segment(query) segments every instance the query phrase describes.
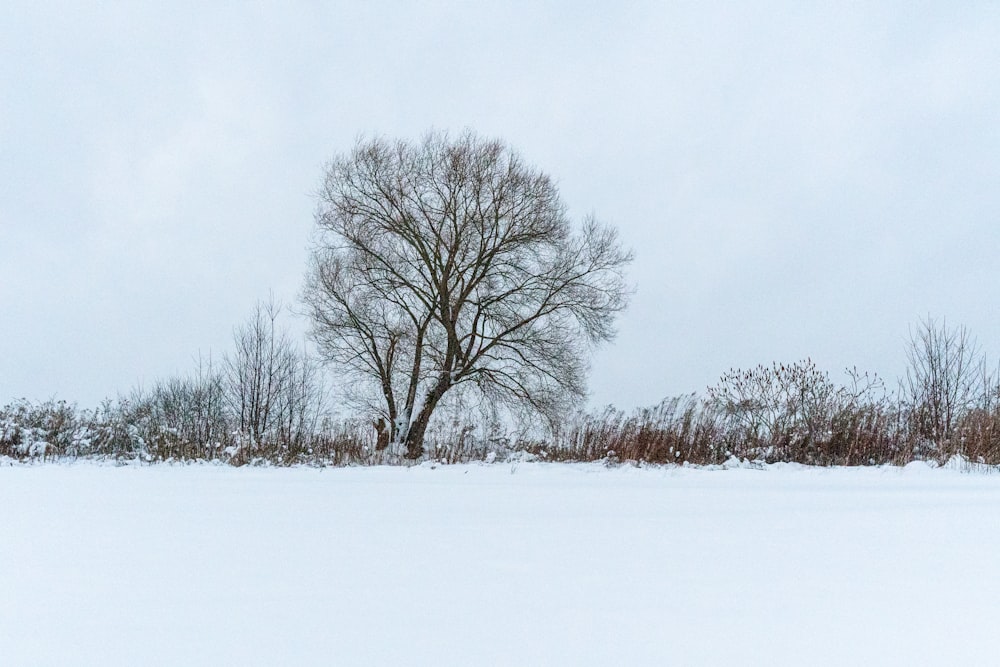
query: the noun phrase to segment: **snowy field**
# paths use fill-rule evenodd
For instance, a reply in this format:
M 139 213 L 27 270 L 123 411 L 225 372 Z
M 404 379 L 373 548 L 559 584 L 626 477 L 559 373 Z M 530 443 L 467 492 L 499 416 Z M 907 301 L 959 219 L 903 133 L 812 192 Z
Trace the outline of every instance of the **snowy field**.
M 139 468 L 74 464 L 0 468 L 0 665 L 26 665 L 993 665 L 1000 664 L 1000 475 L 929 469 L 918 463 L 904 469 L 816 470 L 782 465 L 763 470 L 645 469 L 543 464 L 363 469 L 237 469 L 211 466 Z

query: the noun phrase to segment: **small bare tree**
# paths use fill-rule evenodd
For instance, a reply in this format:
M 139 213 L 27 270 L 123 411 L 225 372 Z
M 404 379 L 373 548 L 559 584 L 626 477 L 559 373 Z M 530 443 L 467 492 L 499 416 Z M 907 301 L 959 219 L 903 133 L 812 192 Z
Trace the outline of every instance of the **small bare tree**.
M 162 444 L 170 443 L 160 455 L 181 458 L 212 458 L 228 435 L 228 415 L 226 409 L 226 398 L 222 375 L 215 369 L 211 357 L 204 361 L 199 354 L 195 373 L 186 377 L 174 377 L 155 383 L 150 391 L 133 397 L 133 404 L 146 404 L 149 415 L 149 427 L 160 431 Z
M 316 364 L 306 350 L 297 351 L 285 331 L 276 324 L 282 307 L 272 299 L 266 302 L 259 302 L 248 321 L 234 331 L 234 352 L 225 358 L 224 375 L 229 406 L 240 433 L 252 448 L 267 442 L 294 448 L 315 431 L 322 407 L 324 395 Z
M 907 356 L 909 364 L 905 378 L 902 382 L 902 391 L 918 436 L 931 443 L 942 457 L 953 452 L 953 439 L 959 419 L 968 411 L 983 401 L 983 394 L 992 383 L 985 369 L 985 360 L 976 341 L 964 326 L 949 328 L 945 322 L 928 317 L 911 333 Z
M 351 153 L 335 158 L 327 168 L 316 219 L 317 235 L 304 296 L 314 323 L 312 331 L 323 357 L 360 381 L 358 396 L 387 421 L 391 440 L 412 458 L 421 457 L 427 424 L 446 391 L 461 384 L 474 385 L 489 401 L 530 406 L 535 412 L 553 418 L 574 398 L 584 395 L 589 347 L 612 338 L 614 318 L 627 304 L 628 291 L 623 272 L 632 255 L 621 247 L 614 230 L 589 219 L 574 233 L 555 185 L 547 175 L 529 166 L 507 145 L 466 132 L 456 139 L 432 132 L 417 144 L 379 139 L 359 142 Z
M 276 422 L 278 438 L 289 451 L 301 451 L 316 433 L 324 412 L 326 401 L 326 390 L 315 357 L 303 346 L 299 351 L 290 348 L 290 360 L 286 383 L 279 402 L 278 418 Z

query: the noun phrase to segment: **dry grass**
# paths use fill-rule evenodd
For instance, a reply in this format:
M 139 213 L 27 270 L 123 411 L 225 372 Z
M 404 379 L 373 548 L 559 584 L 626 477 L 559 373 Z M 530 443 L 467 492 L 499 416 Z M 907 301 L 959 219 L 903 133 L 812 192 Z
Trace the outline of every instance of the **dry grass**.
M 449 411 L 440 413 L 427 432 L 424 459 L 445 463 L 520 460 L 527 456 L 552 461 L 590 461 L 714 465 L 734 458 L 754 462 L 793 462 L 818 466 L 904 464 L 920 459 L 943 463 L 958 455 L 974 465 L 1000 465 L 1000 377 L 989 372 L 964 328 L 952 331 L 928 319 L 910 345 L 912 370 L 892 395 L 878 377 L 849 370 L 845 384 L 836 383 L 809 360 L 726 372 L 704 397 L 693 394 L 665 400 L 658 405 L 628 413 L 615 408 L 571 415 L 560 424 L 513 430 L 495 415 L 477 423 L 461 400 Z M 222 383 L 210 370 L 186 379 L 157 384 L 150 391 L 107 402 L 95 410 L 81 410 L 64 402 L 17 402 L 0 408 L 0 456 L 29 461 L 68 458 L 162 461 L 215 461 L 235 465 L 359 465 L 407 463 L 396 450 L 378 447 L 378 434 L 369 419 L 334 420 L 313 409 L 290 412 L 268 429 L 247 430 L 227 399 Z

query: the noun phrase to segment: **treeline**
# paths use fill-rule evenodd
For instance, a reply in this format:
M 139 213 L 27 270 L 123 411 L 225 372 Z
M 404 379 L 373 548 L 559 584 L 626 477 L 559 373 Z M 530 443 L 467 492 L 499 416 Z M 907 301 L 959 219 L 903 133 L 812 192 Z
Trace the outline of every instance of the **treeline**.
M 353 460 L 352 447 L 361 446 L 348 423 L 334 423 L 329 414 L 325 389 L 317 362 L 304 347 L 298 349 L 277 322 L 281 308 L 272 301 L 258 304 L 249 320 L 234 331 L 233 350 L 218 364 L 200 359 L 193 374 L 156 383 L 149 389 L 135 389 L 130 395 L 107 401 L 94 410 L 81 410 L 60 400 L 37 403 L 20 401 L 0 409 L 0 455 L 15 458 L 105 458 L 149 461 L 188 460 L 223 461 L 236 464 L 266 461 L 280 465 L 323 459 L 338 463 Z
M 538 452 L 552 457 L 588 460 L 604 457 L 620 460 L 720 464 L 732 458 L 747 461 L 801 463 L 811 465 L 901 465 L 917 460 L 945 462 L 957 456 L 971 462 L 990 465 L 1000 464 L 1000 377 L 990 365 L 965 327 L 950 328 L 943 322 L 927 319 L 910 335 L 907 374 L 891 389 L 878 377 L 852 369 L 847 372 L 847 381 L 839 384 L 809 361 L 729 371 L 701 398 L 695 395 L 667 400 L 655 407 L 628 415 L 614 408 L 576 420 L 555 440 L 557 447 Z
M 732 459 L 761 462 L 794 462 L 812 465 L 900 465 L 919 459 L 943 463 L 956 455 L 975 463 L 1000 465 L 1000 382 L 966 329 L 927 319 L 911 334 L 907 374 L 890 388 L 878 377 L 852 370 L 840 384 L 809 361 L 729 371 L 704 396 L 692 395 L 669 399 L 655 407 L 628 413 L 610 407 L 600 412 L 577 414 L 541 430 L 494 420 L 479 424 L 461 409 L 442 413 L 428 435 L 425 458 L 446 463 L 531 457 L 555 461 L 585 461 L 720 464 Z M 217 367 L 205 362 L 189 377 L 167 381 L 88 411 L 62 402 L 18 402 L 0 409 L 0 455 L 20 460 L 76 458 L 152 461 L 214 461 L 232 464 L 345 465 L 403 462 L 401 458 L 380 446 L 371 418 L 333 419 L 317 366 L 305 351 L 298 351 L 275 326 L 276 308 L 264 304 L 235 336 L 235 351 Z

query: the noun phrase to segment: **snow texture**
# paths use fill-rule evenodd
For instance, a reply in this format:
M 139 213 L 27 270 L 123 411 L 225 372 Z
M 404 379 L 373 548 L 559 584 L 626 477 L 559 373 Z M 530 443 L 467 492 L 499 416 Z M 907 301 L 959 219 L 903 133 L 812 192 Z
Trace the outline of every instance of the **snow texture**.
M 1000 659 L 997 632 L 1000 623 L 1000 476 L 911 465 L 904 469 L 809 469 L 796 466 L 718 470 L 526 463 L 444 467 L 325 469 L 266 469 L 195 466 L 116 467 L 87 464 L 0 467 L 0 663 L 7 665 L 888 665 L 995 665 Z

